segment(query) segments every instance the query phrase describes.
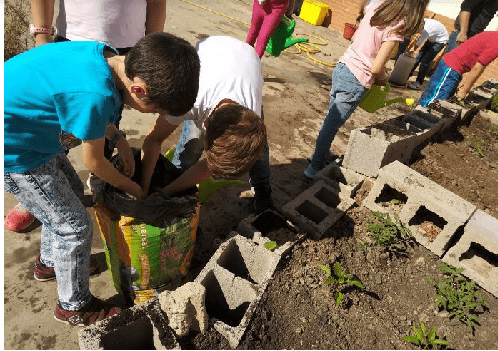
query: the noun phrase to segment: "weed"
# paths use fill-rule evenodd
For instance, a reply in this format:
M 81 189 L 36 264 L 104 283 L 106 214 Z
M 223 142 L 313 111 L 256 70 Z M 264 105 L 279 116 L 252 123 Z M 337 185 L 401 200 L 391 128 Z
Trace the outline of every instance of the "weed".
M 496 134 L 498 134 L 498 124 L 494 124 L 492 127 L 492 131 Z
M 392 198 L 391 203 L 395 205 L 399 205 L 403 203 L 404 203 L 404 202 L 398 199 L 393 199 Z
M 464 270 L 452 266 L 442 262 L 438 267 L 447 277 L 437 282 L 432 277 L 427 276 L 428 280 L 437 290 L 434 304 L 436 308 L 442 307 L 449 312 L 449 318 L 455 317 L 468 326 L 472 332 L 474 329 L 474 322 L 478 322 L 478 316 L 476 313 L 476 309 L 482 306 L 483 308 L 487 306 L 487 302 L 482 296 L 481 290 L 477 289 L 473 280 L 469 280 L 461 274 Z
M 272 251 L 276 248 L 277 244 L 275 241 L 269 241 L 264 244 L 264 246 L 265 248 L 271 251 Z
M 411 231 L 402 224 L 397 214 L 394 214 L 395 219 L 394 223 L 391 219 L 389 213 L 372 212 L 368 227 L 365 229 L 369 232 L 374 233 L 370 236 L 375 246 L 379 246 L 383 245 L 386 246 L 387 250 L 391 252 L 399 250 L 401 247 L 401 242 L 407 238 L 412 236 Z
M 370 252 L 370 248 L 369 244 L 364 241 L 360 239 L 357 239 L 358 245 L 356 249 L 358 251 Z
M 419 320 L 420 330 L 414 326 L 414 330 L 415 336 L 403 336 L 402 339 L 415 345 L 419 347 L 424 350 L 436 348 L 438 346 L 448 346 L 449 342 L 443 339 L 439 339 L 436 335 L 436 328 L 434 327 L 431 328 L 428 333 L 425 324 Z
M 481 156 L 484 156 L 482 147 L 480 146 L 483 145 L 485 143 L 484 140 L 480 139 L 480 140 L 472 138 L 469 138 L 467 139 L 471 141 L 472 146 L 477 153 Z
M 336 306 L 339 306 L 344 297 L 344 296 L 340 288 L 343 285 L 352 284 L 362 289 L 365 288 L 359 278 L 353 275 L 346 273 L 339 262 L 335 262 L 333 273 L 329 266 L 321 264 L 318 265 L 320 269 L 321 269 L 326 273 L 328 277 L 324 282 L 326 284 L 335 284 L 338 288 L 335 295 L 335 300 Z

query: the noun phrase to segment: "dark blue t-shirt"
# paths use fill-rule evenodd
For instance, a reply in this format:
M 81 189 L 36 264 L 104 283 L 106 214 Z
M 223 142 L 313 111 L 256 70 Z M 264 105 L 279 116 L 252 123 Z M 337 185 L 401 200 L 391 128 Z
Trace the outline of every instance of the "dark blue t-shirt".
M 111 69 L 104 56 L 104 49 L 116 50 L 105 44 L 96 42 L 63 42 L 43 45 L 16 56 L 4 63 L 4 172 L 21 172 L 35 168 L 47 162 L 63 150 L 59 138 L 61 131 L 69 133 L 82 140 L 93 140 L 104 137 L 107 123 L 114 123 L 118 117 L 123 100 L 116 87 Z

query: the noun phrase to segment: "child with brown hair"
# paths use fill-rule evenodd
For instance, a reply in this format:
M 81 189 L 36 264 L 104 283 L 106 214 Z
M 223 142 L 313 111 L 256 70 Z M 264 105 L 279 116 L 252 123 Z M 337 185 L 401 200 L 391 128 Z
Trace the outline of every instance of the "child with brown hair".
M 58 297 L 54 314 L 55 320 L 72 325 L 87 325 L 117 313 L 120 309 L 93 296 L 89 289 L 90 256 L 93 227 L 90 217 L 80 199 L 83 194 L 82 182 L 66 156 L 59 136 L 64 133 L 70 133 L 82 141 L 82 156 L 85 166 L 103 180 L 136 198 L 144 197 L 140 186 L 129 178 L 134 172 L 133 154 L 120 153 L 125 175 L 120 173 L 104 156 L 104 139 L 118 140 L 122 147 L 129 147 L 123 134 L 112 125 L 118 117 L 124 103 L 141 112 L 180 115 L 189 110 L 194 103 L 198 89 L 200 64 L 197 53 L 187 41 L 166 33 L 156 33 L 144 37 L 124 56 L 120 56 L 112 46 L 97 42 L 68 42 L 42 45 L 12 58 L 4 63 L 4 79 L 8 87 L 4 95 L 4 186 L 6 191 L 15 195 L 20 204 L 42 222 L 39 260 L 35 266 L 34 275 L 37 280 L 57 279 Z
M 418 32 L 423 25 L 423 15 L 430 0 L 385 0 L 368 9 L 356 32 L 352 43 L 338 62 L 334 70 L 332 80 L 332 89 L 330 95 L 329 109 L 318 136 L 314 153 L 309 166 L 304 172 L 306 178 L 313 179 L 318 172 L 324 168 L 330 154 L 330 147 L 335 136 L 339 129 L 351 115 L 360 103 L 364 95 L 373 84 L 384 85 L 387 81 L 385 67 L 397 42 L 402 42 L 405 36 L 410 36 Z
M 259 212 L 273 205 L 271 197 L 269 158 L 266 136 L 266 129 L 263 121 L 262 98 L 263 79 L 260 60 L 255 51 L 247 44 L 234 38 L 223 36 L 214 36 L 201 41 L 195 46 L 201 62 L 200 87 L 194 107 L 187 113 L 178 117 L 167 115 L 159 116 L 153 128 L 144 140 L 142 166 L 143 170 L 142 185 L 143 190 L 148 189 L 152 173 L 160 152 L 162 142 L 183 122 L 183 128 L 172 163 L 185 172 L 180 177 L 165 187 L 164 191 L 170 195 L 188 188 L 203 181 L 212 175 L 227 179 L 237 178 L 249 171 L 250 181 L 255 193 L 255 210 Z M 206 156 L 200 159 L 204 150 Z

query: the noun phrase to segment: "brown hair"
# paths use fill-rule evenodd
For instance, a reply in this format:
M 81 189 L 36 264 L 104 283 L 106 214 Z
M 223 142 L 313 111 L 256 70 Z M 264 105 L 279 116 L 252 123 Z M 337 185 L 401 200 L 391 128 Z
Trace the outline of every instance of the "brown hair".
M 231 103 L 217 108 L 211 115 L 206 122 L 206 134 L 205 138 L 206 146 L 206 158 L 209 169 L 220 178 L 231 179 L 237 178 L 246 173 L 259 158 L 267 146 L 267 139 L 266 128 L 262 119 L 253 111 L 236 103 Z
M 424 25 L 423 19 L 424 13 L 429 2 L 429 0 L 384 0 L 371 18 L 370 25 L 381 28 L 385 28 L 398 22 L 403 21 L 404 25 L 397 26 L 394 30 L 395 33 L 406 37 L 409 37 L 421 31 Z

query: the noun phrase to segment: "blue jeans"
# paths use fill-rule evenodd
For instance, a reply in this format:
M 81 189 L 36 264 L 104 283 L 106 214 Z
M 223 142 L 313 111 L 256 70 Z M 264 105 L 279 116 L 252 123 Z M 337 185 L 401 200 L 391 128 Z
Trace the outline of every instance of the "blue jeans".
M 175 152 L 172 162 L 176 167 L 184 171 L 197 163 L 201 156 L 204 149 L 203 144 L 205 131 L 198 128 L 192 120 L 185 120 L 182 131 Z M 250 181 L 251 185 L 254 187 L 270 182 L 269 146 L 267 146 L 261 157 L 256 162 L 249 171 Z M 262 107 L 261 116 L 264 120 L 263 108 Z
M 445 51 L 445 53 L 448 53 L 460 45 L 456 42 L 456 39 L 459 33 L 459 30 L 454 30 L 456 31 L 451 32 L 449 36 L 448 46 L 447 47 Z
M 414 71 L 420 63 L 420 66 L 416 81 L 422 84 L 428 71 L 429 71 L 430 65 L 432 61 L 439 52 L 444 46 L 444 43 L 439 43 L 431 42 L 427 41 L 421 49 L 417 55 L 414 66 L 411 72 L 415 72 Z
M 420 98 L 418 104 L 425 107 L 435 100 L 437 99 L 444 100 L 450 97 L 455 93 L 462 78 L 462 75 L 450 67 L 446 65 L 443 58 L 439 63 L 435 71 Z
M 338 63 L 333 71 L 332 82 L 333 86 L 330 95 L 329 109 L 321 128 L 317 139 L 314 153 L 311 160 L 311 166 L 317 171 L 324 169 L 328 153 L 333 140 L 339 129 L 348 119 L 360 103 L 367 90 L 357 79 L 344 63 Z
M 91 219 L 80 199 L 83 195 L 84 187 L 80 179 L 64 153 L 60 153 L 51 160 L 35 169 L 20 173 L 4 173 L 4 186 L 6 191 L 15 195 L 20 204 L 27 209 L 42 223 L 40 251 L 41 261 L 45 266 L 54 267 L 57 281 L 59 301 L 64 309 L 71 310 L 77 310 L 90 301 L 89 280 L 90 255 L 92 235 L 92 224 Z

